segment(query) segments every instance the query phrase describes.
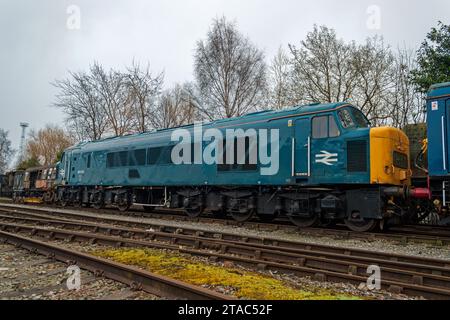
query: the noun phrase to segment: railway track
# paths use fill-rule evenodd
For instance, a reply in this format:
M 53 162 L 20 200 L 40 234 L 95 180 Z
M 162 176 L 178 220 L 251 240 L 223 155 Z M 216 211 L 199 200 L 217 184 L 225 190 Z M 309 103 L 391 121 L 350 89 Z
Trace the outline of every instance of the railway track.
M 16 211 L 0 215 L 0 229 L 10 232 L 22 233 L 54 239 L 89 242 L 116 246 L 147 247 L 174 250 L 193 255 L 208 257 L 213 260 L 228 261 L 251 266 L 257 268 L 310 276 L 318 280 L 349 282 L 356 284 L 365 283 L 367 276 L 366 270 L 369 265 L 378 265 L 382 271 L 382 287 L 392 291 L 429 298 L 450 299 L 450 261 L 375 252 L 358 249 L 338 248 L 329 246 L 256 237 L 242 237 L 232 234 L 202 231 L 142 223 L 137 224 L 132 227 L 126 221 L 125 225 L 119 225 L 110 219 L 97 218 L 89 222 L 74 219 L 74 217 L 81 218 L 82 214 L 78 215 L 71 215 L 71 219 L 28 212 Z
M 389 231 L 365 233 L 351 231 L 337 226 L 333 228 L 299 228 L 291 224 L 287 221 L 277 221 L 277 223 L 267 223 L 255 221 L 239 222 L 233 220 L 221 218 L 205 217 L 192 218 L 185 216 L 182 212 L 175 210 L 163 209 L 153 213 L 146 213 L 142 211 L 134 210 L 130 211 L 128 215 L 113 209 L 103 209 L 94 213 L 103 213 L 112 214 L 118 217 L 128 216 L 137 217 L 145 217 L 173 221 L 184 221 L 226 225 L 231 226 L 238 226 L 263 231 L 270 231 L 283 230 L 295 232 L 302 235 L 323 236 L 329 236 L 341 239 L 370 240 L 368 241 L 381 240 L 386 240 L 399 242 L 404 244 L 411 243 L 422 243 L 440 246 L 450 245 L 450 228 L 446 227 L 437 227 L 416 225 L 412 226 L 392 227 Z M 0 203 L 0 211 L 4 209 L 9 210 L 12 208 L 22 208 L 28 210 L 36 210 L 36 212 L 45 212 L 50 209 L 44 207 L 13 205 Z M 59 207 L 51 208 L 52 215 L 60 215 L 62 211 Z M 76 211 L 89 213 L 93 211 L 86 208 L 76 208 Z
M 203 300 L 230 300 L 234 297 L 227 296 L 214 291 L 151 273 L 144 270 L 123 264 L 94 256 L 74 250 L 65 248 L 12 233 L 0 231 L 0 241 L 11 244 L 45 256 L 65 263 L 69 265 L 76 265 L 83 269 L 93 272 L 95 275 L 104 277 L 129 285 L 132 289 L 141 290 L 165 298 L 180 299 Z

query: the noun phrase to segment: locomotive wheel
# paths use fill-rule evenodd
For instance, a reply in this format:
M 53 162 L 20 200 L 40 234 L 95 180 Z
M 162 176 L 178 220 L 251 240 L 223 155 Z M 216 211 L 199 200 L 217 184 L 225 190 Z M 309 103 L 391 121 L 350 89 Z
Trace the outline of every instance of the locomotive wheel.
M 43 201 L 47 204 L 49 204 L 53 202 L 53 199 L 54 197 L 52 192 L 46 192 L 43 197 Z
M 366 232 L 374 230 L 379 224 L 379 221 L 375 219 L 365 219 L 362 221 L 355 221 L 347 220 L 347 219 L 344 221 L 346 226 L 351 230 L 357 232 Z
M 198 217 L 203 213 L 204 209 L 202 206 L 197 206 L 199 207 L 188 208 L 184 208 L 184 212 L 187 213 L 185 214 L 191 218 L 194 218 Z
M 72 203 L 75 208 L 80 208 L 82 205 L 82 201 L 80 200 L 74 200 L 76 201 L 72 201 L 74 202 Z
M 99 210 L 103 208 L 104 208 L 104 204 L 103 201 L 101 201 L 99 202 L 93 203 L 93 208 L 97 210 Z
M 125 195 L 119 195 L 117 199 L 116 200 L 116 204 L 119 211 L 124 212 L 128 210 L 131 206 L 131 204 L 129 200 L 128 202 L 128 197 L 125 193 Z
M 103 208 L 104 208 L 105 204 L 103 200 L 103 195 L 101 191 L 94 193 L 92 199 L 93 197 L 92 205 L 94 209 L 99 210 Z
M 123 204 L 118 204 L 117 206 L 119 210 L 119 211 L 124 212 L 128 210 L 131 206 L 129 203 L 121 203 Z
M 231 214 L 232 218 L 236 221 L 240 222 L 244 222 L 250 220 L 253 216 L 255 214 L 255 210 L 254 209 L 250 209 L 243 212 L 239 211 L 232 211 Z
M 320 219 L 318 215 L 315 215 L 311 217 L 303 217 L 296 215 L 288 215 L 290 221 L 295 225 L 301 228 L 307 228 L 316 226 L 320 223 Z
M 69 206 L 69 201 L 65 199 L 61 200 L 60 199 L 60 203 L 61 207 L 65 207 Z

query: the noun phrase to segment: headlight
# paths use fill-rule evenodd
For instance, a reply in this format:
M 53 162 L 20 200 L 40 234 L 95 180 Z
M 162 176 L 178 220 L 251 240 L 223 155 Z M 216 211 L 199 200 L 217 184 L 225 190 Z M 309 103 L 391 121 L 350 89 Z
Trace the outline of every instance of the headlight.
M 392 166 L 385 166 L 384 169 L 385 173 L 389 175 L 392 175 L 393 173 L 393 171 Z

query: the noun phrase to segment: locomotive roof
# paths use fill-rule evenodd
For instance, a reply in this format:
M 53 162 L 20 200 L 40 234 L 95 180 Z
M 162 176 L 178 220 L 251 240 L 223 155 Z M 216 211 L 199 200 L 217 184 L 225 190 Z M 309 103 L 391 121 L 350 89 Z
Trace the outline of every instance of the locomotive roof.
M 249 113 L 243 116 L 218 120 L 210 122 L 203 122 L 202 125 L 209 128 L 223 128 L 232 127 L 238 125 L 245 125 L 261 121 L 271 121 L 279 119 L 286 118 L 308 114 L 312 114 L 334 110 L 339 107 L 352 105 L 348 103 L 330 103 L 324 104 L 316 103 L 314 104 L 296 106 L 280 110 L 267 110 Z M 193 124 L 188 125 L 151 131 L 143 133 L 133 134 L 117 137 L 112 137 L 89 142 L 82 142 L 66 150 L 70 150 L 83 148 L 84 149 L 92 149 L 105 148 L 119 144 L 117 143 L 124 144 L 147 138 L 152 137 L 156 139 L 161 138 L 166 138 L 170 135 L 172 131 L 181 128 L 188 129 L 193 128 Z
M 443 96 L 447 96 L 450 95 L 450 82 L 445 82 L 447 83 L 441 83 L 432 85 L 429 90 L 427 96 L 428 99 L 435 98 Z

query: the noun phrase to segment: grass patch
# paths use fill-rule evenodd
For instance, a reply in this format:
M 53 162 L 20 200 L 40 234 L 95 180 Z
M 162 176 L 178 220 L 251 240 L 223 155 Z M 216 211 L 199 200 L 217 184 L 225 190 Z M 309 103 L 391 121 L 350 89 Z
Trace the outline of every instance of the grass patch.
M 357 299 L 360 297 L 337 293 L 322 289 L 299 290 L 282 281 L 259 273 L 242 270 L 234 267 L 229 268 L 203 263 L 177 253 L 169 253 L 161 250 L 149 249 L 134 249 L 122 248 L 120 249 L 111 249 L 91 252 L 94 255 L 126 264 L 138 266 L 156 274 L 165 276 L 195 285 L 230 288 L 236 298 L 270 300 L 338 300 Z

